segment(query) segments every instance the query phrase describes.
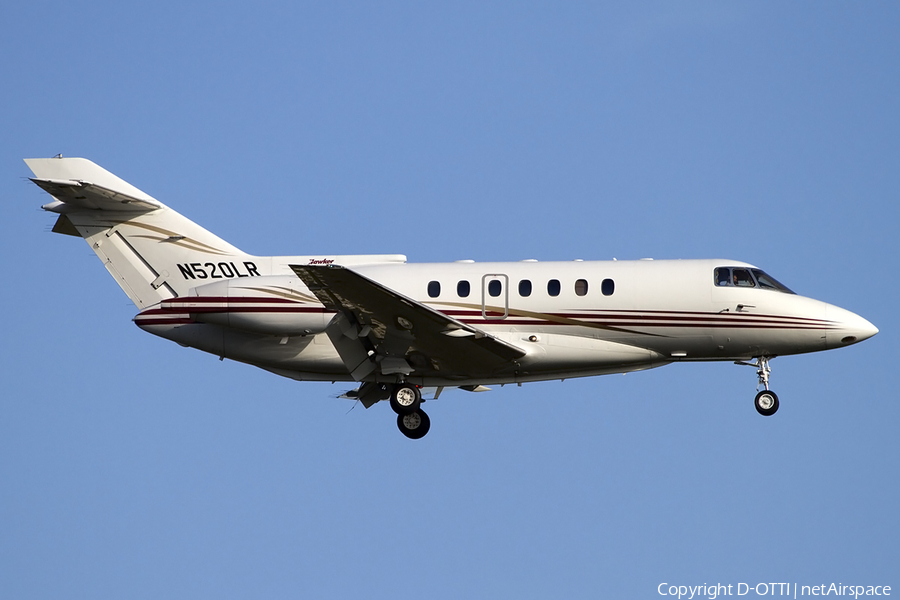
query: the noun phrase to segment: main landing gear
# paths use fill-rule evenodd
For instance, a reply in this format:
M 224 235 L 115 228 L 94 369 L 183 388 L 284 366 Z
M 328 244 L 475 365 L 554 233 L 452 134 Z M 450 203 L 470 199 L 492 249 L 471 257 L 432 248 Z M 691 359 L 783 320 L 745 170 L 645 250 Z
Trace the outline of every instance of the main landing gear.
M 757 391 L 761 385 L 764 389 L 758 392 L 754 400 L 754 406 L 759 414 L 765 416 L 770 416 L 775 414 L 779 407 L 779 402 L 778 397 L 773 391 L 769 390 L 768 381 L 771 370 L 768 363 L 769 357 L 758 357 L 755 362 L 751 363 L 742 361 L 736 361 L 736 364 L 748 366 L 752 366 L 757 368 L 758 382 Z
M 410 439 L 419 439 L 425 436 L 430 428 L 430 420 L 428 416 L 420 407 L 422 400 L 419 388 L 411 384 L 403 383 L 394 387 L 391 393 L 390 400 L 391 407 L 397 415 L 397 425 L 401 432 Z
M 397 425 L 401 432 L 407 437 L 411 439 L 419 439 L 425 436 L 428 432 L 430 428 L 430 419 L 425 412 L 420 409 L 412 413 L 406 414 L 399 414 L 397 418 Z

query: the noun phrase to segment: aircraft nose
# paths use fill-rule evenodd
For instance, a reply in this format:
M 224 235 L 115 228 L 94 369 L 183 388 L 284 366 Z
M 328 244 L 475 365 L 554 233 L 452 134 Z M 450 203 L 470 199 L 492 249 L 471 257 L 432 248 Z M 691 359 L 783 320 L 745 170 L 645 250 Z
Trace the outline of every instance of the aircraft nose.
M 829 304 L 827 312 L 827 319 L 833 323 L 834 328 L 827 331 L 826 336 L 826 341 L 829 348 L 835 348 L 854 344 L 869 338 L 878 333 L 878 329 L 866 319 L 854 313 Z

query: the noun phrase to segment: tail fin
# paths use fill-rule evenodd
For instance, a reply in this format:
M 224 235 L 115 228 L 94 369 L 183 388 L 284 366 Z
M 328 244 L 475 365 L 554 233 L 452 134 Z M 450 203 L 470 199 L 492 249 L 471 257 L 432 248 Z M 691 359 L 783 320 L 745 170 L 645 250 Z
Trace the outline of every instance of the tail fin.
M 240 271 L 238 266 L 248 255 L 131 185 L 92 162 L 82 158 L 24 159 L 35 176 L 32 181 L 51 195 L 55 201 L 43 206 L 45 210 L 60 214 L 53 232 L 83 237 L 134 304 L 142 309 L 170 298 L 184 295 L 196 283 L 188 282 L 201 272 L 204 279 L 212 266 L 211 277 L 215 277 L 216 268 Z

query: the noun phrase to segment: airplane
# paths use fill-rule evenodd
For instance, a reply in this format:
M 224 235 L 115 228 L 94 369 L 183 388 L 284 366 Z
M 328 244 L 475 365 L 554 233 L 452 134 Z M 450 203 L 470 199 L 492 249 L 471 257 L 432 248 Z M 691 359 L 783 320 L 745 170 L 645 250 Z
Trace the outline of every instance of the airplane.
M 396 414 L 398 429 L 410 439 L 420 439 L 430 430 L 430 419 L 422 409 L 424 388 L 437 399 L 446 387 L 483 392 L 490 386 L 633 372 L 686 361 L 728 361 L 757 368 L 756 411 L 771 417 L 779 408 L 779 397 L 769 388 L 770 362 L 775 357 L 846 347 L 871 337 L 879 331 L 866 319 L 842 308 L 799 295 L 753 264 L 727 259 L 540 262 L 498 262 L 408 263 L 404 255 L 344 255 L 258 256 L 247 254 L 91 161 L 60 156 L 24 160 L 35 176 L 31 180 L 54 198 L 41 208 L 58 215 L 53 232 L 84 238 L 139 311 L 133 322 L 145 331 L 185 346 L 251 365 L 299 381 L 354 382 L 358 387 L 344 395 L 369 407 L 386 399 Z

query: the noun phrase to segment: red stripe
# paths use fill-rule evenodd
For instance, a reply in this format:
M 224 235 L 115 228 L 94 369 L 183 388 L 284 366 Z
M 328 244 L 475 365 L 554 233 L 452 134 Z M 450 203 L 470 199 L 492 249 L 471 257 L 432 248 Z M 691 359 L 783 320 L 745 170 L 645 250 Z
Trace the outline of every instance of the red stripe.
M 190 324 L 194 322 L 191 318 L 152 318 L 150 319 L 145 319 L 135 320 L 135 323 L 140 326 L 149 325 L 167 325 L 186 324 Z
M 804 324 L 774 324 L 752 323 L 733 324 L 675 323 L 635 323 L 583 321 L 576 323 L 561 323 L 553 321 L 519 320 L 514 318 L 494 319 L 474 318 L 476 319 L 459 319 L 462 323 L 476 325 L 506 324 L 511 325 L 566 326 L 576 327 L 597 326 L 615 328 L 633 327 L 638 328 L 686 328 L 701 329 L 705 328 L 726 329 L 768 329 L 791 330 L 833 330 L 836 326 Z
M 622 320 L 634 323 L 639 323 L 646 320 L 675 322 L 680 321 L 694 321 L 707 320 L 719 322 L 740 323 L 750 321 L 754 323 L 790 323 L 816 325 L 833 325 L 832 321 L 793 316 L 748 314 L 744 315 L 715 313 L 667 313 L 663 311 L 649 311 L 645 314 L 635 311 L 636 314 L 611 314 L 606 312 L 594 313 L 546 313 L 546 317 L 553 317 L 584 321 L 588 319 Z M 476 317 L 482 314 L 480 310 L 451 310 L 442 312 L 449 316 L 468 317 Z M 525 315 L 513 315 L 517 318 L 540 319 L 540 317 L 532 317 Z M 489 314 L 503 314 L 490 311 Z M 679 316 L 681 315 L 695 315 L 693 316 Z
M 260 303 L 298 303 L 298 301 L 284 298 L 266 297 L 219 297 L 182 296 L 163 301 L 162 304 L 166 304 L 182 302 L 215 303 L 230 303 L 237 302 Z
M 297 313 L 301 314 L 330 312 L 323 307 L 316 308 L 310 307 L 232 307 L 181 307 L 161 310 L 170 310 L 176 312 L 188 312 L 192 314 L 225 313 Z

